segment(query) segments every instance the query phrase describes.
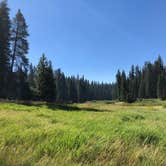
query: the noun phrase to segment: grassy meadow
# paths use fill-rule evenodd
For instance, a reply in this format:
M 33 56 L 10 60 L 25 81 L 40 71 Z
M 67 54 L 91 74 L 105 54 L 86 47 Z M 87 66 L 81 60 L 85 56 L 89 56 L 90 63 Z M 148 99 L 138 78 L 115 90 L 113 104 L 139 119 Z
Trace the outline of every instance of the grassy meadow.
M 87 165 L 100 165 L 121 166 L 125 165 L 130 166 L 138 166 L 142 165 L 151 166 L 166 166 L 166 102 L 158 100 L 144 100 L 133 104 L 129 104 L 118 102 L 105 101 L 89 102 L 82 104 L 74 104 L 61 106 L 59 105 L 36 103 L 29 105 L 0 102 L 0 166 L 29 166 L 33 165 L 40 166 L 64 166 L 68 166 L 72 165 L 76 166 Z

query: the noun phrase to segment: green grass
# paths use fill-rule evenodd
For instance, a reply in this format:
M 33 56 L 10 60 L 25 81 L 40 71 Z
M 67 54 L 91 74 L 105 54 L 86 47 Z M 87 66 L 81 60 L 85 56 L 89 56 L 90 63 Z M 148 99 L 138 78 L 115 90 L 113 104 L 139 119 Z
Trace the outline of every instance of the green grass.
M 11 103 L 0 103 L 0 166 L 20 166 L 18 165 L 26 166 L 37 165 L 41 166 L 52 165 L 65 166 L 76 165 L 108 165 L 123 166 L 121 165 L 134 166 L 146 165 L 153 166 L 166 166 L 166 102 L 158 100 L 143 100 L 133 104 L 121 103 L 109 101 L 89 102 L 82 104 L 76 104 L 63 106 L 59 106 L 48 104 L 43 104 L 39 103 L 29 106 Z

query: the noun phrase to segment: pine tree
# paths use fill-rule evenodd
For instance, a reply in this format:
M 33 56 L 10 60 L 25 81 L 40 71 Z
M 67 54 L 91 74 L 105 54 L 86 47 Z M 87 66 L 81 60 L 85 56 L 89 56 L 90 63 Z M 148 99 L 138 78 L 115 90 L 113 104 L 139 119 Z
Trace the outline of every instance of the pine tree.
M 38 94 L 40 99 L 46 101 L 51 102 L 53 101 L 55 97 L 55 93 L 53 92 L 55 92 L 54 79 L 52 67 L 51 62 L 49 62 L 46 58 L 44 54 L 43 54 L 41 58 L 40 59 L 39 63 L 37 67 L 37 84 Z
M 122 71 L 121 80 L 121 88 L 120 92 L 121 90 L 120 97 L 121 101 L 126 101 L 127 97 L 127 91 L 128 93 L 127 84 L 127 80 L 126 76 L 125 71 Z
M 55 82 L 53 73 L 52 64 L 50 60 L 48 63 L 48 66 L 46 70 L 46 76 L 45 74 L 46 79 L 45 77 L 47 83 L 46 96 L 45 97 L 46 99 L 44 100 L 48 101 L 52 101 L 51 102 L 55 100 Z
M 81 99 L 81 94 L 80 81 L 79 75 L 77 75 L 76 83 L 77 95 L 77 103 L 79 103 Z
M 56 102 L 58 103 L 62 103 L 66 102 L 67 98 L 67 89 L 66 80 L 64 74 L 64 72 L 63 74 L 59 68 L 57 71 L 56 69 L 55 77 L 56 91 Z
M 80 78 L 78 75 L 77 77 L 76 85 L 77 89 L 76 87 L 77 91 L 77 102 L 79 103 L 80 102 L 84 102 L 90 99 L 90 95 L 89 97 L 90 93 L 90 89 L 89 84 L 91 84 L 87 81 L 89 80 L 85 80 L 84 76 Z
M 135 101 L 136 99 L 135 86 L 135 69 L 134 65 L 132 65 L 131 70 L 129 73 L 129 86 L 128 84 L 129 89 L 128 89 L 132 99 L 130 100 Z
M 38 95 L 40 99 L 45 100 L 46 93 L 47 83 L 45 78 L 46 76 L 46 71 L 48 64 L 47 60 L 45 56 L 45 54 L 43 54 L 39 61 L 37 68 L 37 85 Z
M 153 80 L 152 75 L 153 67 L 151 63 L 150 62 L 146 62 L 145 65 L 145 79 L 144 77 L 145 83 L 145 98 L 151 98 L 152 96 L 152 78 Z
M 158 88 L 159 78 L 161 82 L 161 77 L 159 77 L 165 74 L 163 61 L 160 55 L 159 55 L 157 59 L 154 63 L 154 67 L 153 82 L 153 97 L 156 98 L 158 97 L 158 89 L 159 87 Z
M 160 75 L 158 79 L 157 88 L 157 94 L 158 98 L 163 99 L 161 100 L 166 100 L 166 73 L 164 70 Z
M 67 93 L 67 101 L 71 103 L 76 102 L 77 102 L 77 92 L 76 85 L 76 81 L 75 77 L 69 77 L 67 78 L 66 79 Z
M 31 64 L 30 64 L 29 68 L 28 79 L 29 84 L 30 88 L 29 86 L 31 92 L 32 98 L 33 99 L 35 99 L 37 96 L 37 90 L 36 81 L 37 75 L 37 71 L 36 67 Z
M 12 50 L 11 61 L 11 70 L 12 72 L 15 66 L 16 69 L 21 68 L 23 72 L 24 71 L 27 69 L 28 65 L 28 60 L 26 56 L 27 52 L 28 54 L 29 45 L 27 39 L 27 38 L 29 35 L 27 30 L 28 26 L 27 27 L 26 21 L 22 13 L 21 14 L 21 10 L 18 10 L 18 11 L 14 19 L 13 20 L 12 24 L 11 37 Z
M 135 101 L 136 99 L 136 97 L 135 84 L 136 86 L 135 81 L 135 70 L 134 65 L 132 65 L 131 70 L 129 73 L 129 77 L 127 83 L 128 81 L 128 85 L 127 98 L 127 102 L 129 102 L 130 103 Z
M 76 82 L 76 78 L 75 77 L 71 77 L 71 84 L 70 89 L 71 87 L 70 92 L 72 102 L 77 102 L 77 91 Z
M 136 66 L 135 69 L 135 94 L 136 98 L 139 98 L 139 90 L 141 82 L 141 74 L 142 74 L 140 69 L 139 66 Z
M 114 100 L 118 99 L 118 88 L 116 83 L 113 83 L 111 86 L 111 99 Z
M 11 26 L 10 22 L 9 13 L 9 9 L 7 5 L 7 2 L 5 0 L 0 3 L 0 98 L 1 98 L 7 97 L 7 87 L 9 80 L 8 82 L 9 74 L 9 65 L 10 47 L 10 26 Z
M 16 90 L 16 99 L 23 100 L 30 100 L 31 98 L 31 92 L 29 87 L 29 83 L 27 77 L 27 72 L 21 70 L 23 69 L 19 68 L 18 67 L 18 71 L 17 71 L 15 76 L 16 82 L 16 88 L 15 86 Z
M 121 72 L 118 70 L 116 77 L 117 87 L 118 95 L 119 101 L 121 98 Z
M 138 94 L 138 97 L 141 99 L 145 98 L 145 69 L 143 69 L 142 72 L 140 82 Z

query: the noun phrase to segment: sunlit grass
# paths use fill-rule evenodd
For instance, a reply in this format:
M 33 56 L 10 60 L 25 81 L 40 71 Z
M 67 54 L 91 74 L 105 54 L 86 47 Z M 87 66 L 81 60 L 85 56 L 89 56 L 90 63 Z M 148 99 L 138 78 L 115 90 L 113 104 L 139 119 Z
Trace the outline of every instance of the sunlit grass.
M 154 165 L 158 166 L 162 165 L 166 165 L 166 111 L 166 102 L 158 100 L 145 100 L 131 104 L 124 103 L 107 101 L 93 102 L 89 102 L 82 104 L 77 104 L 62 106 L 47 104 L 33 104 L 30 106 L 11 103 L 0 103 L 0 165 L 51 165 L 133 165 Z

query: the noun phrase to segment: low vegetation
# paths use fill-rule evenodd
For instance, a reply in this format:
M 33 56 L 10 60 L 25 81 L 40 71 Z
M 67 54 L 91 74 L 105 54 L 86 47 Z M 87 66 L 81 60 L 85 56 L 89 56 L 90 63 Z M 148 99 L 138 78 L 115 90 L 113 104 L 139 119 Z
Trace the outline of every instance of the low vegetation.
M 120 102 L 103 101 L 95 102 L 89 102 L 82 104 L 62 105 L 58 105 L 38 103 L 21 104 L 7 103 L 4 102 L 0 104 L 0 165 L 6 166 L 15 166 L 22 165 L 26 166 L 35 165 L 128 165 L 137 166 L 144 165 L 159 166 L 166 165 L 166 132 L 165 128 L 166 124 L 166 102 L 158 100 L 144 100 L 132 104 L 128 104 Z

